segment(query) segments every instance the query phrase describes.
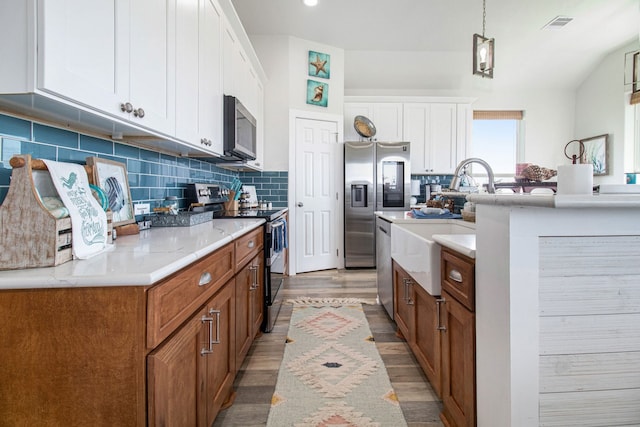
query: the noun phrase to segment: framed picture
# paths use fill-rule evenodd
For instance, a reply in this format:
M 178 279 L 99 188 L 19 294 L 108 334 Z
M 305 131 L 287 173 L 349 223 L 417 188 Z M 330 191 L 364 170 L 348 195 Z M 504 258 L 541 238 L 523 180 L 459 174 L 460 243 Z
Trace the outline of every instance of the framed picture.
M 102 189 L 107 196 L 109 209 L 112 211 L 114 227 L 135 222 L 135 218 L 126 169 L 126 164 L 96 157 L 88 157 L 86 160 L 87 165 L 91 166 L 93 171 L 93 183 Z
M 317 105 L 323 107 L 327 107 L 328 103 L 328 84 L 312 80 L 307 80 L 307 104 Z
M 633 87 L 632 91 L 635 92 L 639 92 L 640 90 L 640 52 L 636 52 L 633 56 Z
M 329 79 L 330 77 L 330 55 L 323 53 L 312 51 L 308 51 L 308 62 L 309 66 L 308 75 L 315 77 Z
M 579 140 L 584 144 L 584 153 L 580 160 L 580 163 L 593 163 L 593 172 L 594 176 L 601 175 L 609 175 L 608 158 L 608 134 L 607 134 Z

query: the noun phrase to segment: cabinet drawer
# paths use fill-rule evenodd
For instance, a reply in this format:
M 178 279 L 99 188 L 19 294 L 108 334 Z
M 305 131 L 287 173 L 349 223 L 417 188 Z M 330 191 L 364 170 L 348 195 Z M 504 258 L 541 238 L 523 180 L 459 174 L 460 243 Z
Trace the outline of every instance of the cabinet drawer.
M 442 284 L 442 290 L 447 292 L 458 301 L 471 311 L 475 310 L 475 265 L 474 260 L 451 251 L 446 248 L 442 248 L 441 264 Z
M 234 275 L 234 244 L 230 243 L 199 261 L 176 273 L 168 279 L 149 289 L 147 300 L 148 304 L 147 315 L 147 348 L 154 348 L 174 331 Z
M 244 265 L 263 249 L 263 227 L 260 227 L 242 236 L 235 241 L 236 266 L 236 272 L 240 270 Z

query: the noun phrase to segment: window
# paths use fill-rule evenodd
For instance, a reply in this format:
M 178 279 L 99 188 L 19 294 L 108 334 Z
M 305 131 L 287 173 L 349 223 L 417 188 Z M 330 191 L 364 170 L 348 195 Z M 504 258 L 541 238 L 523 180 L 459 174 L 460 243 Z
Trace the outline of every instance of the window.
M 523 111 L 474 111 L 473 118 L 471 156 L 480 158 L 486 161 L 492 168 L 495 176 L 514 177 L 516 169 L 516 163 L 523 162 Z M 481 172 L 477 175 L 486 175 L 480 167 L 474 172 Z

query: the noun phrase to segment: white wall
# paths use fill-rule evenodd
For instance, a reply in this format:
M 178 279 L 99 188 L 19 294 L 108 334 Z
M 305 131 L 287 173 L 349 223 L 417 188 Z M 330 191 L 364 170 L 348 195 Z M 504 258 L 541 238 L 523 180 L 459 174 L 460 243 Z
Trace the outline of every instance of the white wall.
M 289 150 L 289 109 L 321 113 L 342 115 L 344 100 L 344 53 L 342 49 L 288 36 L 252 36 L 251 41 L 268 78 L 265 88 L 265 145 L 264 170 L 288 170 L 289 164 L 288 156 Z M 310 50 L 330 54 L 330 79 L 323 79 L 308 75 L 308 54 Z M 326 108 L 306 103 L 306 95 L 307 78 L 328 83 L 328 104 Z
M 639 49 L 640 45 L 639 41 L 634 41 L 608 55 L 593 71 L 580 86 L 576 93 L 576 109 L 575 132 L 576 137 L 581 139 L 604 134 L 609 134 L 609 156 L 608 160 L 611 171 L 609 175 L 600 177 L 594 177 L 594 184 L 604 183 L 625 184 L 624 167 L 624 157 L 625 105 L 627 98 L 626 92 L 630 91 L 630 87 L 624 85 L 624 65 L 625 53 Z
M 375 67 L 367 67 L 373 52 L 346 52 L 342 49 L 292 37 L 253 36 L 251 40 L 269 79 L 265 91 L 265 170 L 288 170 L 288 109 L 324 112 L 332 114 L 343 114 L 343 96 L 444 96 L 476 98 L 473 109 L 516 109 L 525 111 L 525 161 L 551 168 L 570 162 L 564 155 L 564 147 L 571 140 L 609 133 L 611 142 L 610 153 L 611 175 L 595 178 L 594 182 L 624 183 L 624 86 L 622 82 L 624 59 L 624 53 L 638 48 L 638 42 L 634 41 L 604 58 L 602 62 L 576 90 L 552 88 L 547 89 L 505 88 L 500 85 L 498 69 L 494 80 L 483 79 L 471 74 L 439 88 L 433 87 L 426 81 L 402 78 L 402 74 L 377 72 Z M 331 79 L 327 80 L 329 87 L 329 103 L 327 108 L 306 104 L 307 61 L 309 49 L 331 54 Z M 398 54 L 391 63 L 414 70 L 425 65 L 417 55 L 413 66 L 407 55 Z M 343 86 L 354 82 L 356 72 L 363 74 L 355 89 Z M 466 65 L 461 56 L 459 66 Z M 390 62 L 377 60 L 377 64 Z

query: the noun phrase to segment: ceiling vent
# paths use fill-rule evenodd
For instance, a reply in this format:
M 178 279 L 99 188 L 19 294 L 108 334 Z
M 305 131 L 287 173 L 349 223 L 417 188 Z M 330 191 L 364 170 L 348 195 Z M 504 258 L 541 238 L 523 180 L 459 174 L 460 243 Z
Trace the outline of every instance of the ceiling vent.
M 544 26 L 543 25 L 543 29 L 559 29 L 563 27 L 573 20 L 573 18 L 564 16 L 557 16 L 549 22 Z

